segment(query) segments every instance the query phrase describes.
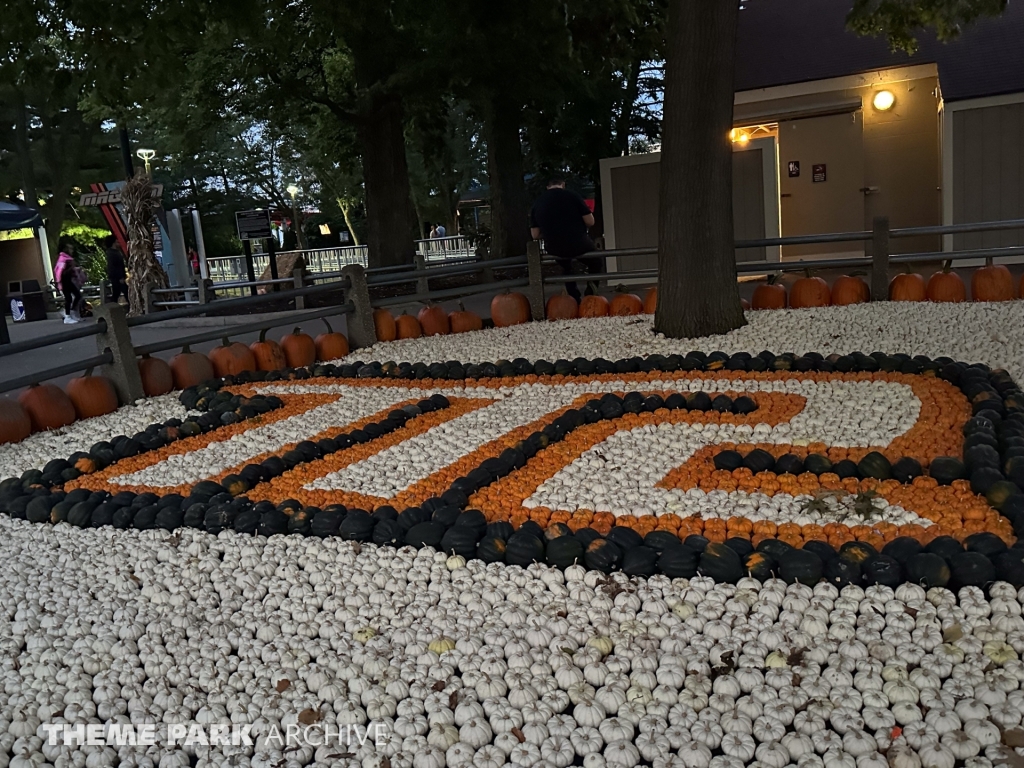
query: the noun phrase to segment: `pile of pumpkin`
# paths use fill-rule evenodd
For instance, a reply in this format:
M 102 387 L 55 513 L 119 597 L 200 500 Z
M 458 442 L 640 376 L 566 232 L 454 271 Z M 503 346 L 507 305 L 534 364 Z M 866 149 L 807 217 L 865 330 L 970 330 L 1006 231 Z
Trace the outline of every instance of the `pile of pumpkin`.
M 844 275 L 836 279 L 831 288 L 823 278 L 808 274 L 793 283 L 788 295 L 785 287 L 776 281 L 777 275 L 755 289 L 751 303 L 753 309 L 771 309 L 840 306 L 869 302 L 870 292 L 867 282 L 857 275 Z M 967 300 L 967 289 L 961 277 L 951 270 L 951 262 L 947 261 L 941 270 L 937 271 L 926 281 L 922 275 L 910 272 L 897 275 L 889 282 L 888 299 L 892 301 L 959 303 Z M 1018 297 L 1012 276 L 1007 267 L 990 263 L 973 271 L 971 278 L 971 298 L 975 301 L 1009 301 Z M 1020 294 L 1024 296 L 1024 277 L 1022 277 Z
M 314 338 L 296 328 L 277 342 L 266 338 L 266 331 L 260 334 L 259 340 L 248 346 L 225 338 L 222 344 L 207 355 L 193 351 L 187 346 L 169 362 L 146 355 L 138 361 L 143 390 L 150 397 L 167 394 L 175 389 L 186 389 L 207 381 L 248 371 L 270 371 L 305 367 L 315 362 L 338 359 L 350 353 L 346 335 L 334 331 L 326 320 L 327 331 Z M 113 383 L 105 376 L 93 375 L 90 369 L 85 375 L 69 381 L 64 390 L 53 384 L 36 384 L 23 391 L 16 400 L 0 397 L 0 444 L 19 442 L 35 432 L 61 428 L 78 420 L 112 413 L 121 405 Z
M 632 316 L 642 314 L 654 314 L 657 303 L 657 287 L 648 288 L 642 300 L 638 295 L 627 292 L 620 287 L 610 299 L 600 295 L 586 295 L 578 302 L 564 290 L 560 293 L 549 298 L 546 305 L 546 319 L 551 320 L 565 320 L 579 318 L 593 318 L 609 316 Z

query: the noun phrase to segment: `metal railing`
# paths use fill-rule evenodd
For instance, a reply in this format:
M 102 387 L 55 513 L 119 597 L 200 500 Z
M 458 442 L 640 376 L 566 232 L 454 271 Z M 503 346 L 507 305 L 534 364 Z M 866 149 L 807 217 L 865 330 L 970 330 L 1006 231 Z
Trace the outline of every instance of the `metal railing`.
M 417 253 L 429 262 L 444 262 L 456 259 L 467 259 L 477 257 L 476 248 L 468 238 L 460 235 L 455 235 L 414 241 Z

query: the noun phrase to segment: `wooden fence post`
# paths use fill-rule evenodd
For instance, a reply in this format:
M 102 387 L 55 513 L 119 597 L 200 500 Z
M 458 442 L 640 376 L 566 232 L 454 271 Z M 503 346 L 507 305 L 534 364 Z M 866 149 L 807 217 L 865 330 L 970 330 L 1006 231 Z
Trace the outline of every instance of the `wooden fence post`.
M 422 252 L 416 252 L 414 255 L 414 264 L 417 275 L 416 286 L 416 293 L 423 294 L 429 293 L 429 282 L 426 273 L 426 260 Z
M 143 310 L 144 314 L 148 315 L 157 310 L 154 304 L 154 296 L 152 292 L 155 286 L 155 283 L 147 283 L 144 292 L 144 305 Z
M 198 301 L 201 306 L 209 303 L 214 299 L 213 285 L 213 281 L 207 278 L 207 279 L 200 278 L 197 282 L 198 292 Z
M 871 297 L 873 301 L 879 301 L 888 300 L 889 272 L 889 218 L 884 216 L 873 218 L 872 256 L 871 279 Z
M 305 287 L 304 268 L 299 267 L 293 270 L 292 276 L 293 278 L 293 287 L 296 291 Z M 304 296 L 297 296 L 294 301 L 296 310 L 301 310 L 305 308 Z
M 103 303 L 93 310 L 98 323 L 102 319 L 106 324 L 106 330 L 96 336 L 98 351 L 102 353 L 109 350 L 113 357 L 112 362 L 103 366 L 103 374 L 110 378 L 117 392 L 122 404 L 130 404 L 145 397 L 141 379 L 124 307 L 115 303 Z
M 352 349 L 372 346 L 377 341 L 373 319 L 373 309 L 371 305 L 366 279 L 363 267 L 357 264 L 349 264 L 342 268 L 342 275 L 348 277 L 350 285 L 345 292 L 345 299 L 353 304 L 353 310 L 347 317 L 348 340 Z
M 539 322 L 545 318 L 544 290 L 541 259 L 539 242 L 534 240 L 527 243 L 527 260 L 529 284 L 526 292 L 531 308 L 532 319 Z

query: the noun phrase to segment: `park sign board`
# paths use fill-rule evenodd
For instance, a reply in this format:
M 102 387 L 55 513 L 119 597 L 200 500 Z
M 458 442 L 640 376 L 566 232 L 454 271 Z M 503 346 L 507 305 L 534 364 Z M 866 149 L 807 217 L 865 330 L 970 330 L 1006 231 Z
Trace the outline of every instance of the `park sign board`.
M 238 236 L 240 240 L 267 239 L 273 237 L 269 209 L 258 209 L 257 210 L 239 211 L 235 213 Z
M 79 206 L 94 206 L 117 205 L 121 203 L 121 192 L 120 188 L 111 188 L 96 190 L 95 187 L 100 186 L 105 186 L 110 187 L 110 185 L 94 185 L 94 191 L 81 195 L 79 202 Z M 158 199 L 162 197 L 163 189 L 163 184 L 153 184 L 151 187 L 151 198 Z

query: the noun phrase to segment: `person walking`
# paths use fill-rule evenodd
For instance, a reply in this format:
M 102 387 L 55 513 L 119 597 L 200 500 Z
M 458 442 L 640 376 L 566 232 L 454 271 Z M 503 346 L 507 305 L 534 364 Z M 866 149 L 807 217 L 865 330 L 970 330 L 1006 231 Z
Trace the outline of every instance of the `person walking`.
M 446 229 L 442 223 L 438 223 L 435 228 L 437 233 L 437 238 L 444 238 L 446 235 Z
M 596 249 L 588 233 L 588 228 L 595 224 L 594 215 L 583 199 L 576 193 L 566 189 L 564 179 L 556 177 L 548 181 L 546 190 L 536 201 L 531 211 L 531 234 L 534 240 L 543 240 L 547 253 L 555 257 L 565 276 L 574 275 L 572 261 Z M 582 297 L 575 282 L 568 282 L 565 286 L 567 293 L 579 302 Z M 588 259 L 584 265 L 589 273 L 600 271 L 595 259 Z M 587 292 L 592 293 L 596 290 L 588 284 Z
M 107 240 L 106 257 L 107 264 L 106 268 L 108 280 L 111 286 L 111 303 L 118 303 L 119 297 L 123 294 L 130 311 L 130 301 L 126 282 L 127 274 L 124 256 L 115 236 L 111 235 Z
M 64 297 L 64 324 L 73 324 L 80 322 L 79 307 L 81 300 L 79 269 L 74 257 L 74 244 L 67 240 L 62 248 L 54 268 L 54 278 Z
M 437 225 L 432 225 L 428 235 L 428 239 L 437 239 L 438 235 Z

